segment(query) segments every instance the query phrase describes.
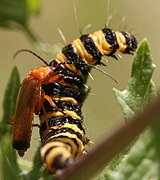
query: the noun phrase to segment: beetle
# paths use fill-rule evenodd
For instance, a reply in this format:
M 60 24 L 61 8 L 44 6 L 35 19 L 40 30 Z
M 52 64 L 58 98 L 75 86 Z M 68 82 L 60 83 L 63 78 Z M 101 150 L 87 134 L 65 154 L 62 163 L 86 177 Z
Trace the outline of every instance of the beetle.
M 38 68 L 37 68 L 30 71 L 28 75 L 23 81 L 20 90 L 16 107 L 15 115 L 11 117 L 8 121 L 8 123 L 13 124 L 13 140 L 12 144 L 14 149 L 18 150 L 18 154 L 22 157 L 27 150 L 30 146 L 31 137 L 32 131 L 32 127 L 34 116 L 35 115 L 33 114 L 38 115 L 42 106 L 42 102 L 45 98 L 50 104 L 52 106 L 57 109 L 58 109 L 51 98 L 49 96 L 45 95 L 43 91 L 42 90 L 42 84 L 46 84 L 49 83 L 54 82 L 60 79 L 63 75 L 59 74 L 53 70 L 56 68 L 52 66 L 43 66 Z

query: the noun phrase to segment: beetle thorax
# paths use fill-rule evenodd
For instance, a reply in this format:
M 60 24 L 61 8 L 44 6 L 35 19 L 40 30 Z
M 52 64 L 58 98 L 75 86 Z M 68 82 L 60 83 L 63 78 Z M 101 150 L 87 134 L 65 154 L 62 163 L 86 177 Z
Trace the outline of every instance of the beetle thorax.
M 41 82 L 46 82 L 53 74 L 54 73 L 52 67 L 42 66 L 44 67 L 37 68 L 30 71 L 29 76 L 33 78 L 34 79 L 36 79 L 40 81 Z

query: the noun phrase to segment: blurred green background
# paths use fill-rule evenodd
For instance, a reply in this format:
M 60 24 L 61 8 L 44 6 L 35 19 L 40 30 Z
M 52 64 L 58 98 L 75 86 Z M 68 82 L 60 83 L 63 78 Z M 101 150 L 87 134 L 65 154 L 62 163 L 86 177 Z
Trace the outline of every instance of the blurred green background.
M 154 61 L 157 67 L 153 78 L 158 88 L 159 86 L 159 71 L 160 65 L 159 60 L 160 56 L 160 52 L 159 48 L 160 44 L 160 38 L 159 34 L 160 26 L 159 20 L 160 14 L 159 8 L 160 4 L 158 0 L 151 1 L 147 0 L 123 0 L 119 1 L 115 0 L 111 0 L 109 10 L 107 13 L 107 0 L 77 0 L 76 6 L 77 10 L 79 26 L 82 31 L 86 25 L 90 24 L 93 26 L 86 32 L 91 33 L 99 29 L 103 28 L 108 15 L 112 16 L 110 24 L 110 28 L 118 30 L 128 31 L 136 36 L 139 42 L 145 37 L 146 37 L 150 43 L 151 50 L 153 55 Z M 108 65 L 104 69 L 111 74 L 118 80 L 118 84 L 116 84 L 110 79 L 103 74 L 94 70 L 91 73 L 94 78 L 94 82 L 91 78 L 86 84 L 91 87 L 91 92 L 86 101 L 83 107 L 84 121 L 84 126 L 86 127 L 89 138 L 96 142 L 103 136 L 105 132 L 110 132 L 118 121 L 122 121 L 122 114 L 119 106 L 117 103 L 112 90 L 113 86 L 123 91 L 130 75 L 133 56 L 127 55 L 122 55 L 123 59 L 122 61 L 120 58 L 118 62 L 112 58 L 107 58 L 109 61 Z M 74 7 L 74 0 L 47 0 L 42 2 L 42 7 L 40 15 L 30 19 L 30 26 L 43 41 L 51 44 L 63 42 L 57 30 L 59 27 L 63 32 L 68 42 L 72 42 L 72 40 L 80 36 L 80 33 L 75 20 Z M 5 88 L 12 68 L 16 65 L 20 71 L 21 81 L 27 75 L 30 70 L 43 65 L 37 58 L 25 53 L 19 55 L 14 61 L 12 58 L 13 54 L 19 49 L 26 48 L 35 51 L 32 45 L 25 35 L 20 31 L 13 31 L 4 29 L 0 29 L 0 80 L 1 84 L 0 93 L 0 105 L 2 102 Z M 32 144 L 36 144 L 27 152 L 25 158 L 29 158 L 34 153 L 38 143 L 40 140 L 38 133 L 38 128 L 34 128 L 34 135 L 32 139 Z M 51 57 L 41 54 L 44 57 L 49 61 Z M 0 106 L 0 114 L 2 117 L 2 106 Z

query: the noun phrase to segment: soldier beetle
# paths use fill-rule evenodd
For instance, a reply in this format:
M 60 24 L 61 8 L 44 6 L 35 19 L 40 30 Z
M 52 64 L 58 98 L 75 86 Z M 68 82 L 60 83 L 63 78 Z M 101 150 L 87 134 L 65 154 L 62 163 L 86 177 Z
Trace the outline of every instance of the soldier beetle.
M 43 61 L 47 66 L 44 66 L 31 70 L 28 75 L 23 81 L 20 90 L 16 107 L 15 115 L 11 117 L 8 121 L 9 124 L 13 124 L 13 140 L 12 144 L 14 149 L 18 150 L 18 155 L 23 156 L 25 152 L 30 146 L 31 137 L 32 131 L 32 127 L 34 116 L 34 114 L 38 115 L 42 106 L 42 103 L 45 98 L 54 108 L 58 108 L 57 107 L 54 103 L 51 98 L 50 98 L 42 92 L 42 84 L 45 84 L 57 81 L 59 79 L 63 76 L 54 71 L 55 67 L 51 66 L 48 66 L 48 63 L 41 58 L 30 50 L 22 49 L 16 53 L 16 56 L 19 52 L 23 51 L 27 51 L 35 55 Z

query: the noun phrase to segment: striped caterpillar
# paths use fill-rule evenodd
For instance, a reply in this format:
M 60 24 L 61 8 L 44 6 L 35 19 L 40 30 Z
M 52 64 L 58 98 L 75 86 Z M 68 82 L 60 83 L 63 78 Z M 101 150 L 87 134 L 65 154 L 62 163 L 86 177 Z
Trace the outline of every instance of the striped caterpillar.
M 22 84 L 16 110 L 15 117 L 11 119 L 14 121 L 13 140 L 13 147 L 18 150 L 19 155 L 23 156 L 25 151 L 29 148 L 32 128 L 33 115 L 36 114 L 40 116 L 40 133 L 42 144 L 40 151 L 42 162 L 49 173 L 55 173 L 60 170 L 73 163 L 75 159 L 82 155 L 85 151 L 85 145 L 90 143 L 90 140 L 86 137 L 84 128 L 82 127 L 83 119 L 81 108 L 81 104 L 85 96 L 84 87 L 83 76 L 88 74 L 90 68 L 98 64 L 103 64 L 101 61 L 102 56 L 110 56 L 116 58 L 115 52 L 119 51 L 123 53 L 132 54 L 137 47 L 137 42 L 134 36 L 129 34 L 128 32 L 124 32 L 114 31 L 108 28 L 104 28 L 104 29 L 97 31 L 92 34 L 83 35 L 79 38 L 74 40 L 71 44 L 66 45 L 49 64 L 44 60 L 38 56 L 46 65 L 42 67 L 32 70 Z M 27 50 L 21 50 L 17 53 L 21 51 L 31 51 Z M 32 52 L 32 54 L 37 55 Z M 28 134 L 28 136 L 24 135 Z
M 88 74 L 90 66 L 91 65 L 101 64 L 101 56 L 111 56 L 115 58 L 117 57 L 114 54 L 117 50 L 124 53 L 132 54 L 137 47 L 137 42 L 135 37 L 126 32 L 122 32 L 114 31 L 105 27 L 104 29 L 97 31 L 92 34 L 87 35 L 83 35 L 79 38 L 74 40 L 72 43 L 65 46 L 60 53 L 57 54 L 56 58 L 49 63 L 49 66 L 57 66 L 57 64 L 64 63 L 57 69 L 58 73 L 63 74 L 64 76 L 62 81 L 44 85 L 42 87 L 45 93 L 53 99 L 57 106 L 65 112 L 64 114 L 52 108 L 46 101 L 43 103 L 44 107 L 44 110 L 42 110 L 40 115 L 41 127 L 41 135 L 43 144 L 41 150 L 42 161 L 46 166 L 48 171 L 52 173 L 56 171 L 56 169 L 60 169 L 70 164 L 75 159 L 85 151 L 84 146 L 89 143 L 89 140 L 85 137 L 85 133 L 82 127 L 82 116 L 80 108 L 81 101 L 85 95 L 82 90 L 83 82 L 81 76 Z

